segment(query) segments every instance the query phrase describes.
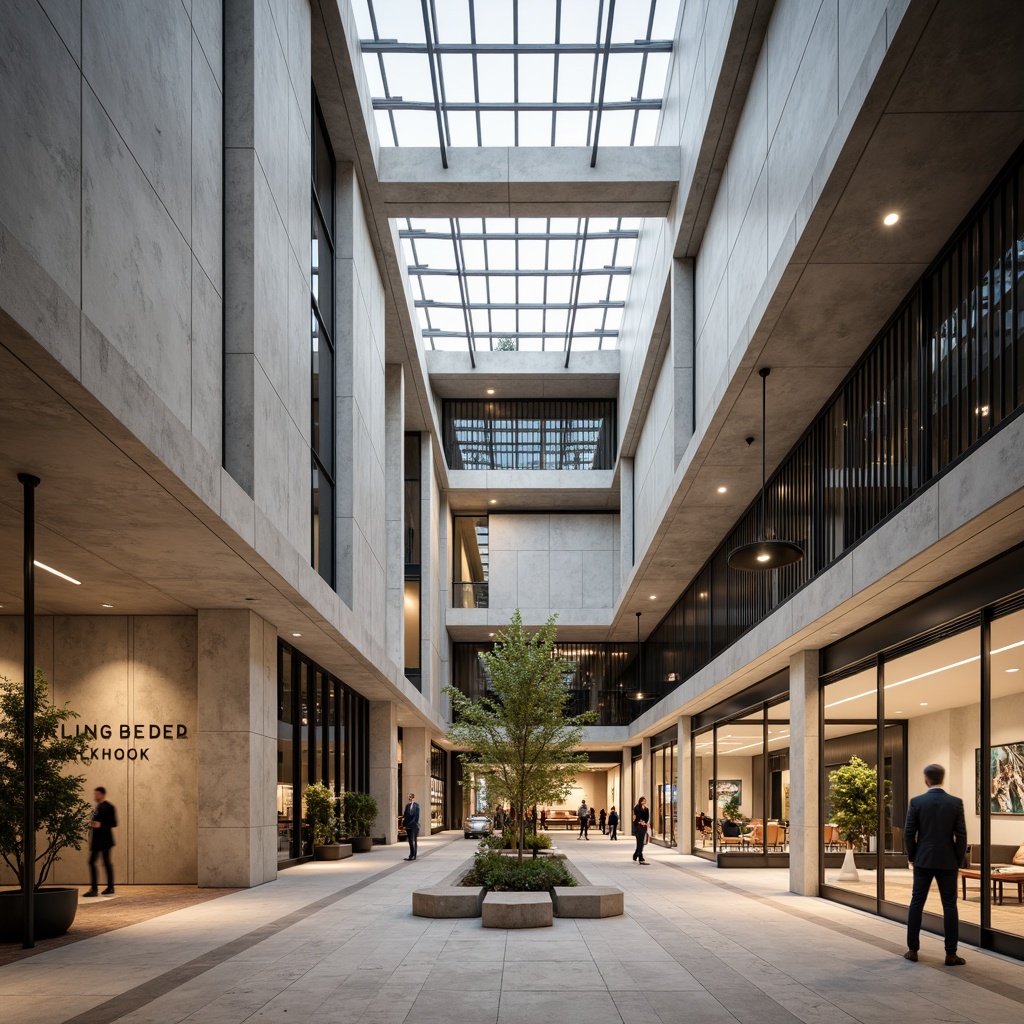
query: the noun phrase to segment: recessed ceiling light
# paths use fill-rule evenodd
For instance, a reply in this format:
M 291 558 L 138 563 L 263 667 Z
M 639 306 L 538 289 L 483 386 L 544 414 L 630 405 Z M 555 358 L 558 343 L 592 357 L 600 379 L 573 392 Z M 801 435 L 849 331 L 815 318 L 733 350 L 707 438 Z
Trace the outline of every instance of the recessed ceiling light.
M 81 585 L 81 581 L 80 581 L 41 562 L 36 560 L 33 564 L 37 567 L 61 578 L 75 585 Z
M 708 595 L 706 591 L 703 591 L 699 593 L 699 597 L 702 599 L 706 599 Z
M 495 632 L 491 632 L 487 635 L 490 637 L 494 637 L 495 636 Z
M 302 635 L 301 633 L 297 632 L 293 632 L 291 635 L 294 637 L 301 637 Z
M 928 706 L 928 702 L 921 702 L 919 705 L 919 706 L 924 707 Z
M 655 600 L 657 599 L 657 595 L 650 595 L 649 599 L 651 600 Z
M 496 389 L 490 388 L 486 390 L 486 394 L 490 395 L 494 395 L 495 394 L 495 390 Z
M 1015 673 L 1020 671 L 1019 668 L 1013 667 L 1015 668 L 1009 668 L 1005 670 L 1008 673 Z M 1 605 L 0 605 L 1 608 L 3 606 Z
M 719 494 L 723 494 L 727 492 L 727 487 L 725 486 L 720 486 L 716 489 Z
M 905 712 L 899 711 L 894 711 L 893 714 L 899 715 L 904 713 Z
M 112 605 L 114 604 L 104 603 L 100 606 L 106 609 L 111 609 L 115 606 Z
M 890 212 L 883 217 L 883 224 L 886 226 L 893 226 L 899 221 L 900 217 L 897 212 Z
M 492 505 L 498 504 L 497 503 L 497 499 L 490 499 L 489 503 Z

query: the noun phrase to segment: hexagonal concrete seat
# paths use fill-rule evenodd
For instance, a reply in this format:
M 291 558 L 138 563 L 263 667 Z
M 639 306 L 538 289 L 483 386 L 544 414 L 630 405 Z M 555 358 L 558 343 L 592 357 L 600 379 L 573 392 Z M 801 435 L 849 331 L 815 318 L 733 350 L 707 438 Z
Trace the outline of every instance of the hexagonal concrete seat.
M 605 886 L 581 885 L 573 887 L 554 887 L 555 911 L 560 918 L 600 918 L 624 915 L 624 892 L 616 887 Z
M 518 929 L 526 928 L 553 927 L 553 908 L 550 896 L 545 892 L 490 892 L 484 899 L 482 909 L 482 927 L 487 928 Z
M 475 918 L 481 916 L 481 904 L 486 889 L 478 887 L 440 886 L 413 891 L 412 899 L 412 911 L 415 916 L 434 918 Z

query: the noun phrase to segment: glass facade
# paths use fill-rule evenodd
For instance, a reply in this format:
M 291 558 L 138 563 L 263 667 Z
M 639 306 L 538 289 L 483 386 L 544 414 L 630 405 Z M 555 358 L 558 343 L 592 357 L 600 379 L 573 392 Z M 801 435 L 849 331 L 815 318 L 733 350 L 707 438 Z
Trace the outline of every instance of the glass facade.
M 803 561 L 770 573 L 738 572 L 727 567 L 728 552 L 757 538 L 761 516 L 759 500 L 752 505 L 645 643 L 645 687 L 663 696 L 718 655 L 1012 415 L 1024 405 L 1024 222 L 1019 201 L 1024 180 L 1024 150 L 1018 152 L 890 321 L 767 484 L 767 519 L 779 536 L 797 541 L 806 552 Z
M 576 401 L 523 400 L 519 401 L 444 401 L 442 425 L 445 453 L 449 468 L 455 470 L 572 470 L 613 469 L 615 464 L 616 430 L 615 400 Z
M 452 596 L 453 608 L 487 608 L 489 600 L 488 584 L 489 576 L 489 525 L 487 516 L 454 516 L 453 521 L 453 553 Z
M 283 640 L 278 640 L 277 735 L 277 799 L 278 857 L 279 861 L 292 860 L 311 854 L 309 830 L 305 820 L 305 808 L 301 794 L 310 782 L 325 782 L 340 796 L 346 790 L 366 791 L 369 783 L 369 702 Z
M 334 454 L 335 420 L 334 355 L 335 303 L 334 287 L 335 215 L 334 209 L 335 164 L 319 104 L 313 95 L 311 233 L 311 309 L 310 332 L 311 354 L 311 481 L 311 564 L 329 584 L 334 585 L 335 569 L 335 477 Z
M 421 538 L 422 532 L 420 518 L 422 514 L 421 441 L 419 433 L 406 433 L 404 440 L 404 525 L 403 537 L 404 557 L 404 675 L 418 688 L 421 683 L 421 645 L 422 623 L 421 594 Z
M 445 812 L 445 800 L 448 787 L 448 754 L 441 748 L 431 743 L 430 756 L 430 825 L 431 834 L 440 831 L 446 827 Z
M 655 747 L 652 739 L 652 797 L 649 803 L 652 811 L 651 824 L 651 840 L 671 846 L 676 845 L 678 776 L 678 744 L 674 739 Z

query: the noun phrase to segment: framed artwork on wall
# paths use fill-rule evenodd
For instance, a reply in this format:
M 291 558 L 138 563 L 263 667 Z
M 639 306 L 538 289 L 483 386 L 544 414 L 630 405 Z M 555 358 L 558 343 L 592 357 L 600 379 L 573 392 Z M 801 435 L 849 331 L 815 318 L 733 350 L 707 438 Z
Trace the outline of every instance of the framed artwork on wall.
M 717 780 L 717 788 L 715 780 L 708 780 L 708 800 L 714 802 L 718 808 L 722 807 L 735 795 L 738 802 L 742 804 L 742 780 Z M 716 787 L 717 789 L 717 800 L 716 797 Z
M 990 770 L 988 782 L 988 791 L 990 803 L 990 813 L 994 815 L 1024 815 L 1024 741 L 991 747 Z M 976 747 L 976 813 L 980 815 L 982 802 L 982 750 Z

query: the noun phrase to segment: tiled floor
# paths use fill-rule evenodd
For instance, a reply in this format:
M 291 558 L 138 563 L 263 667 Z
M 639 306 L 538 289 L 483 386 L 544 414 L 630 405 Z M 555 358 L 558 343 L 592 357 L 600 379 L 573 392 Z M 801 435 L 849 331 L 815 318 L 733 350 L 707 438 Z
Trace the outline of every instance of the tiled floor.
M 626 916 L 602 921 L 555 921 L 554 928 L 510 933 L 482 929 L 479 920 L 431 921 L 410 916 L 411 889 L 436 883 L 470 856 L 475 845 L 449 835 L 422 840 L 419 861 L 404 864 L 405 847 L 383 848 L 338 864 L 311 864 L 286 872 L 278 881 L 63 947 L 0 968 L 0 1020 L 13 1024 L 130 1022 L 137 1024 L 272 1022 L 342 1024 L 550 1024 L 652 1024 L 687 1021 L 814 1022 L 987 1022 L 1020 1020 L 1024 1001 L 1024 965 L 965 947 L 966 967 L 943 968 L 941 940 L 925 935 L 920 964 L 903 961 L 904 928 L 881 919 L 787 893 L 785 872 L 715 868 L 706 862 L 649 846 L 651 867 L 631 863 L 632 842 L 611 843 L 599 835 L 586 845 L 555 838 L 594 884 L 617 884 L 626 891 Z

